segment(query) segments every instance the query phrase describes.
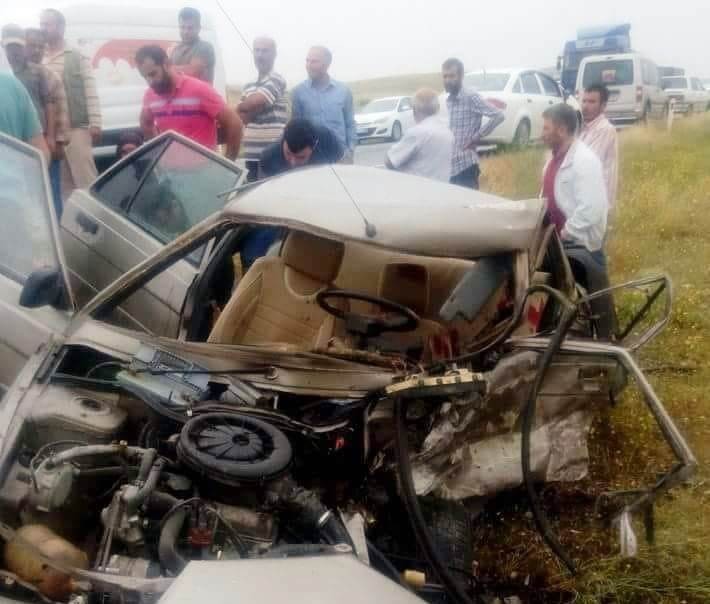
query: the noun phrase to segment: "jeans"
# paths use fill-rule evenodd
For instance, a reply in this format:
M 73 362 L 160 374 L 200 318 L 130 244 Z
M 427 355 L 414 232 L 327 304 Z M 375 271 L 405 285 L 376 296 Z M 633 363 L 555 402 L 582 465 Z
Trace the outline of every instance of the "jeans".
M 61 218 L 63 207 L 62 197 L 61 178 L 62 169 L 61 166 L 61 160 L 52 159 L 49 166 L 49 171 L 53 200 L 58 222 Z
M 245 162 L 248 173 L 246 182 L 251 183 L 256 182 L 259 178 L 259 161 L 252 160 L 248 160 Z
M 583 246 L 566 240 L 563 244 L 576 281 L 585 287 L 589 294 L 607 289 L 610 285 L 608 275 L 606 257 L 603 250 L 591 252 Z M 613 338 L 617 330 L 617 320 L 613 297 L 610 293 L 590 301 L 590 306 L 596 320 L 597 337 L 607 340 Z
M 478 164 L 473 164 L 473 165 L 450 178 L 450 183 L 455 185 L 462 186 L 478 190 L 479 186 L 480 168 Z

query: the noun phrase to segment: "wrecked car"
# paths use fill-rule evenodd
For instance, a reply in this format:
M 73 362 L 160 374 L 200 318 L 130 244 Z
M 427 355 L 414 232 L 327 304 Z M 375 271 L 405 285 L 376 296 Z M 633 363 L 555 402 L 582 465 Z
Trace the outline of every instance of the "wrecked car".
M 590 420 L 634 379 L 679 462 L 661 481 L 618 507 L 620 519 L 649 506 L 659 493 L 688 477 L 696 460 L 634 360 L 634 352 L 661 331 L 670 313 L 670 287 L 664 276 L 589 294 L 584 286 L 584 263 L 570 263 L 553 228 L 544 227 L 542 200 L 513 201 L 389 171 L 342 165 L 300 170 L 227 193 L 224 206 L 110 284 L 79 310 L 76 303 L 40 155 L 29 146 L 1 137 L 4 225 L 14 227 L 0 243 L 0 338 L 4 391 L 0 415 L 0 535 L 4 542 L 1 591 L 14 599 L 77 602 L 189 602 L 209 592 L 215 602 L 259 596 L 263 601 L 346 601 L 474 601 L 468 503 L 525 483 L 538 525 L 552 548 L 565 558 L 536 500 L 535 483 L 579 480 L 587 471 Z M 630 289 L 645 293 L 641 307 L 611 334 L 601 334 L 595 301 Z M 178 267 L 186 261 L 197 267 L 191 278 Z

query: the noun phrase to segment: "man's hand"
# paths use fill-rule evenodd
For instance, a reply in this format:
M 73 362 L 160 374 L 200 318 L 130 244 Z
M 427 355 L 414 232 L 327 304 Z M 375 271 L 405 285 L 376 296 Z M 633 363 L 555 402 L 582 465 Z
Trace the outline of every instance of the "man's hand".
M 243 133 L 243 125 L 241 120 L 235 111 L 227 106 L 225 106 L 217 117 L 218 124 L 223 130 L 225 134 L 226 150 L 225 154 L 227 158 L 233 161 L 238 157 Z
M 478 146 L 480 145 L 480 139 L 476 136 L 465 148 L 465 150 L 476 151 Z
M 96 145 L 100 142 L 101 138 L 101 130 L 100 128 L 95 126 L 90 126 L 89 131 L 92 141 L 93 144 Z

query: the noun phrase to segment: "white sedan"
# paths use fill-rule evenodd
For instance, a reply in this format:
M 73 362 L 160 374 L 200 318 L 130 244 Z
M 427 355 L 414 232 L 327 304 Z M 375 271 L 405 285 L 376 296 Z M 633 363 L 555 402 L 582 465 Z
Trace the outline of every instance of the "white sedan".
M 506 119 L 482 142 L 490 144 L 508 144 L 527 145 L 530 141 L 540 139 L 542 134 L 542 114 L 549 107 L 555 104 L 565 102 L 565 96 L 558 83 L 543 72 L 531 69 L 496 69 L 498 70 L 480 71 L 467 73 L 464 78 L 464 87 L 477 91 L 490 104 L 503 111 Z M 581 122 L 579 105 L 574 97 L 568 96 L 566 102 L 577 111 Z
M 397 96 L 395 97 L 387 97 L 371 101 L 355 114 L 358 141 L 373 139 L 387 139 L 393 141 L 400 140 L 404 132 L 414 124 L 413 109 L 411 96 Z

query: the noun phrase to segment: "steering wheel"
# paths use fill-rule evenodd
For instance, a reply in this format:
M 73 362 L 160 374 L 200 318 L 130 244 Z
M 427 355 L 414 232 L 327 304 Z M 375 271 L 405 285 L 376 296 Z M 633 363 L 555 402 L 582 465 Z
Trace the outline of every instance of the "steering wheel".
M 316 297 L 316 301 L 323 310 L 337 318 L 344 321 L 347 331 L 365 338 L 376 337 L 386 332 L 406 332 L 414 330 L 418 327 L 420 319 L 416 313 L 407 307 L 386 299 L 349 290 L 333 289 L 319 291 Z M 366 302 L 377 306 L 386 313 L 395 314 L 391 317 L 382 317 L 362 314 L 344 310 L 332 305 L 328 300 L 350 300 Z

